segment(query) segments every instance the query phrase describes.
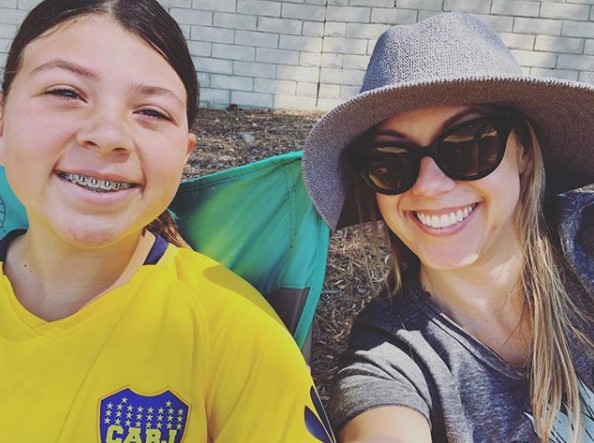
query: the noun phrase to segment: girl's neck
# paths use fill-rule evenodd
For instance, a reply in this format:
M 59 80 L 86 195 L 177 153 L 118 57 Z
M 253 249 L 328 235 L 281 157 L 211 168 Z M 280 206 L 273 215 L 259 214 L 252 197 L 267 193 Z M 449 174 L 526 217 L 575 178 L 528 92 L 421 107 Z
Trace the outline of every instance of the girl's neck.
M 35 230 L 30 229 L 26 234 L 15 239 L 9 246 L 4 271 L 11 282 L 16 296 L 22 305 L 33 314 L 47 321 L 58 320 L 70 316 L 92 301 L 111 289 L 127 282 L 142 265 L 154 242 L 154 235 L 150 233 L 132 235 L 109 247 L 86 249 L 56 242 L 48 245 L 46 236 L 42 241 Z

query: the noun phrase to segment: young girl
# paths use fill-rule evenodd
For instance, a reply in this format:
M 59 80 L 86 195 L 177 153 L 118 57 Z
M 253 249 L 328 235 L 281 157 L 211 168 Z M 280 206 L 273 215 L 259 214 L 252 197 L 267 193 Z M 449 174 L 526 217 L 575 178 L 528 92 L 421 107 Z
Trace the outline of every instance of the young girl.
M 594 442 L 594 326 L 591 319 L 594 313 L 594 196 L 589 192 L 571 192 L 556 200 L 552 196 L 594 182 L 594 86 L 566 81 L 525 76 L 503 43 L 486 24 L 464 13 L 444 13 L 413 25 L 393 27 L 380 37 L 368 67 L 361 93 L 328 113 L 309 134 L 304 153 L 305 182 L 317 207 L 333 229 L 362 221 L 383 221 L 393 261 L 385 292 L 359 315 L 338 372 L 330 402 L 330 417 L 343 442 L 541 442 Z
M 3 278 L 0 285 L 0 442 L 196 443 L 201 442 L 308 442 L 331 441 L 325 433 L 308 369 L 289 333 L 260 295 L 244 281 L 210 259 L 165 241 L 181 242 L 162 215 L 176 192 L 185 162 L 197 141 L 189 129 L 196 113 L 198 86 L 189 51 L 178 25 L 155 0 L 45 0 L 32 10 L 22 25 L 9 51 L 3 84 L 0 129 L 0 157 L 10 183 L 28 213 L 29 230 L 12 233 L 0 243 Z

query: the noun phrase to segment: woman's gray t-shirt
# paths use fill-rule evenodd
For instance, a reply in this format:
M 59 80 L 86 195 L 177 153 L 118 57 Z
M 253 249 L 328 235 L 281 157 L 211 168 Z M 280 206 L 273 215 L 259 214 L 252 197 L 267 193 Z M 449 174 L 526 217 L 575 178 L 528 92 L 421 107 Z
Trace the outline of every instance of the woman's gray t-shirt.
M 337 431 L 351 419 L 365 411 L 382 406 L 404 406 L 419 411 L 431 424 L 433 442 L 467 443 L 531 443 L 540 441 L 534 431 L 530 402 L 528 371 L 513 368 L 489 348 L 464 331 L 431 303 L 429 294 L 422 290 L 414 273 L 409 277 L 403 292 L 395 299 L 380 297 L 364 309 L 354 324 L 347 350 L 342 357 L 329 404 L 329 416 Z M 592 216 L 585 230 L 582 220 L 583 201 L 575 207 L 575 202 L 570 201 L 563 207 L 571 220 L 565 227 L 571 238 L 562 240 L 574 266 L 576 255 L 579 263 L 578 275 L 582 283 L 576 282 L 574 289 L 581 293 L 576 297 L 584 301 L 589 298 L 584 291 L 592 286 L 594 270 L 594 235 L 590 235 L 590 226 L 594 226 L 594 211 L 588 211 Z M 579 350 L 577 343 L 571 343 L 574 348 L 574 364 L 583 383 L 582 392 L 586 406 L 586 442 L 594 442 L 594 410 L 593 375 L 594 361 L 590 354 Z M 555 424 L 552 443 L 568 441 L 568 423 L 564 413 L 560 411 Z M 593 245 L 584 244 L 584 234 L 587 234 Z M 592 195 L 587 201 L 594 202 Z

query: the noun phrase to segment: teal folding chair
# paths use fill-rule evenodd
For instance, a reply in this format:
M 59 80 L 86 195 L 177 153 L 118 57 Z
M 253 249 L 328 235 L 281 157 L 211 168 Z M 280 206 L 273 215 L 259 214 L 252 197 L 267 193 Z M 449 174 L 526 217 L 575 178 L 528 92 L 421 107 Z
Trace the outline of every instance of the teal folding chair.
M 329 235 L 329 228 L 317 213 L 305 189 L 301 175 L 301 152 L 293 152 L 183 181 L 169 209 L 178 223 L 183 236 L 193 248 L 219 261 L 247 280 L 263 294 L 282 319 L 305 355 L 309 358 L 309 342 L 312 322 L 324 281 Z M 3 168 L 0 172 L 0 235 L 28 226 L 25 211 L 8 186 Z

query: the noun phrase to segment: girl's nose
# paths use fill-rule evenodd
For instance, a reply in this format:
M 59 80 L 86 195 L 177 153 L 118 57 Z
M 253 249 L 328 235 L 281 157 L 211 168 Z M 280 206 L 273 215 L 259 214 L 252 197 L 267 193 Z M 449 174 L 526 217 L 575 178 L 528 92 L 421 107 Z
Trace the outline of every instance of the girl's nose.
M 423 157 L 420 162 L 419 174 L 414 186 L 411 188 L 411 192 L 421 195 L 431 197 L 450 191 L 455 185 L 455 180 L 447 176 L 439 167 L 431 157 Z
M 101 153 L 105 155 L 115 152 L 123 154 L 127 154 L 134 149 L 134 143 L 127 126 L 125 117 L 117 112 L 108 110 L 102 110 L 97 112 L 82 125 L 78 132 L 77 138 L 80 145 L 84 147 L 95 148 Z

